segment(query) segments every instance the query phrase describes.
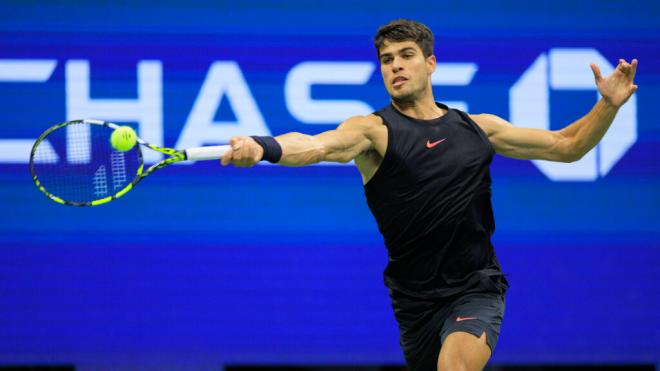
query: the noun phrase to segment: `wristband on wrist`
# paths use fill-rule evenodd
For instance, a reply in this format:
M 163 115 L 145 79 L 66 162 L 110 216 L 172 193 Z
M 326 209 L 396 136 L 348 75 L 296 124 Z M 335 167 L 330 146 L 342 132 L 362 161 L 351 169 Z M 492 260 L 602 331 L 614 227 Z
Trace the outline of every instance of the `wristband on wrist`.
M 262 160 L 268 161 L 272 163 L 277 163 L 281 159 L 282 153 L 282 149 L 279 143 L 271 136 L 251 136 L 252 139 L 260 145 L 263 149 L 263 155 Z

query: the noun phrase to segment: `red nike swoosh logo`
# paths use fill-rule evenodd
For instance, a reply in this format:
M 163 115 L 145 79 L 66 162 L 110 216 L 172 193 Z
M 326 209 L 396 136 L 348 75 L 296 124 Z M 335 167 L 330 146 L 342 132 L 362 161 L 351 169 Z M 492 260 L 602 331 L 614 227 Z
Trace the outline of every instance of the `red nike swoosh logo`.
M 426 147 L 430 149 L 431 148 L 435 147 L 438 144 L 443 142 L 448 138 L 443 138 L 443 139 L 433 142 L 429 142 L 431 141 L 427 140 Z
M 456 322 L 459 322 L 467 320 L 473 320 L 478 318 L 474 317 L 460 317 L 460 316 L 456 318 Z

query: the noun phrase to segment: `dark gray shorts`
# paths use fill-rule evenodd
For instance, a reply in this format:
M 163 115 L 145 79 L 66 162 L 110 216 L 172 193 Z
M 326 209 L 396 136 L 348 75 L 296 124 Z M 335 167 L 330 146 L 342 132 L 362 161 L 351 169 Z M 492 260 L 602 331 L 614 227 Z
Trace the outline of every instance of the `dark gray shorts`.
M 437 370 L 437 361 L 442 344 L 448 335 L 455 332 L 466 332 L 479 337 L 485 332 L 487 343 L 492 353 L 497 343 L 505 307 L 505 299 L 504 294 L 489 292 L 474 292 L 455 297 L 423 316 L 425 319 L 411 323 L 399 322 L 401 333 L 401 343 L 409 370 L 414 371 L 418 370 L 423 371 Z

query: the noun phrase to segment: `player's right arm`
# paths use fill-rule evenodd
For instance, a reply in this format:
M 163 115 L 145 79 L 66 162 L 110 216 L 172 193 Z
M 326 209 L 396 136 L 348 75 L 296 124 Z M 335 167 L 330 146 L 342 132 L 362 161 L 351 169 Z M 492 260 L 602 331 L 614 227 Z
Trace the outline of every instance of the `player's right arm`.
M 370 134 L 370 128 L 374 128 L 375 116 L 369 116 L 357 116 L 349 119 L 340 124 L 337 129 L 324 132 L 314 136 L 293 132 L 288 133 L 275 137 L 282 150 L 282 155 L 277 164 L 288 166 L 302 166 L 325 161 L 347 163 L 361 154 L 373 149 L 373 140 Z M 230 164 L 240 167 L 251 167 L 263 158 L 264 148 L 249 136 L 234 136 L 230 140 L 231 149 L 225 153 L 221 160 L 223 166 Z

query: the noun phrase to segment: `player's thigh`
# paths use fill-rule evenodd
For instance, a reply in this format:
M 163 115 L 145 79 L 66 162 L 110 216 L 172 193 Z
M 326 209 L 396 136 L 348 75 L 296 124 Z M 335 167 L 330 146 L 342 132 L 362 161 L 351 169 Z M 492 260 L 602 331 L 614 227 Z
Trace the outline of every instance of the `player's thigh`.
M 470 370 L 479 370 L 484 367 L 497 343 L 504 312 L 504 295 L 496 293 L 483 292 L 464 295 L 452 306 L 452 315 L 445 320 L 441 334 L 442 344 L 438 358 L 438 363 L 441 370 L 465 369 Z
M 485 332 L 479 337 L 467 332 L 458 331 L 460 332 L 454 332 L 448 335 L 442 345 L 438 359 L 437 366 L 439 371 L 466 370 L 483 370 L 491 355 L 491 350 L 487 343 L 487 336 Z

